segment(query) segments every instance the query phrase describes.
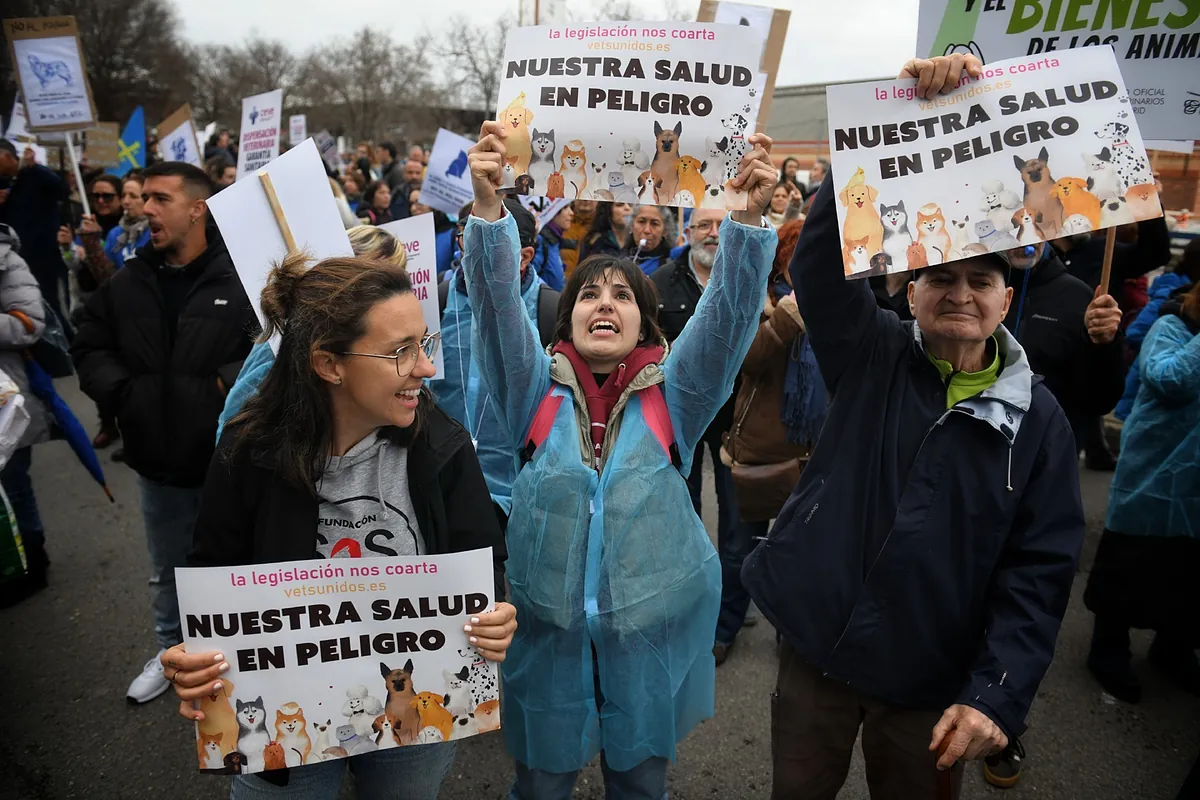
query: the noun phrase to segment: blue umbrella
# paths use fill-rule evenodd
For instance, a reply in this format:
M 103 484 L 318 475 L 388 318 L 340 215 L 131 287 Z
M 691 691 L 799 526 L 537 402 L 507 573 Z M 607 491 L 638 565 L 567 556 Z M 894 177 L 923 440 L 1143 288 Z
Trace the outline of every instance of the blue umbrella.
M 26 371 L 31 391 L 46 406 L 69 444 L 83 465 L 91 475 L 101 486 L 111 503 L 116 501 L 108 487 L 98 458 L 86 431 L 66 402 L 58 395 L 50 375 L 27 353 L 25 361 Z

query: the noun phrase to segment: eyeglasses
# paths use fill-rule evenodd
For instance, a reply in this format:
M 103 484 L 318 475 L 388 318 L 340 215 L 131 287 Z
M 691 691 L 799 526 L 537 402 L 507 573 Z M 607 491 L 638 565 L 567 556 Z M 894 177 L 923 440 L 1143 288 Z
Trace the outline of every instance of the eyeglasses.
M 337 354 L 344 356 L 354 356 L 394 360 L 398 377 L 402 378 L 411 375 L 417 363 L 421 352 L 432 362 L 439 350 L 441 339 L 440 333 L 428 334 L 415 344 L 402 346 L 392 354 L 379 354 L 345 351 Z
M 719 222 L 715 220 L 706 220 L 708 221 L 695 222 L 690 225 L 691 230 L 702 233 L 711 231 L 719 228 Z
M 102 201 L 108 201 L 115 200 L 118 196 L 117 194 L 113 193 L 93 192 L 91 195 L 94 199 Z

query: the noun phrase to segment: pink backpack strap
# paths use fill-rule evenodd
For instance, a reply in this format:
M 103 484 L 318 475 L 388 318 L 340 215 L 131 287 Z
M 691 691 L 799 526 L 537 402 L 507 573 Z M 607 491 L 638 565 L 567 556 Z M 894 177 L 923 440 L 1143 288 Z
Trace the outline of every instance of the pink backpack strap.
M 552 386 L 550 390 L 541 401 L 536 412 L 524 445 L 519 452 L 522 467 L 531 460 L 535 452 L 549 435 L 560 406 L 563 400 L 563 396 L 556 392 L 556 387 Z
M 654 384 L 640 392 L 640 397 L 645 420 L 651 431 L 669 457 L 673 465 L 678 469 L 682 463 L 668 409 L 661 388 L 661 384 Z

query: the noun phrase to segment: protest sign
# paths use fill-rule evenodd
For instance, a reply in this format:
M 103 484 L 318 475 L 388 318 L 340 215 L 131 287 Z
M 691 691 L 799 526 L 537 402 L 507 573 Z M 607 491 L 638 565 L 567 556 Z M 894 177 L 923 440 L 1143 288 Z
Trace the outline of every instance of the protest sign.
M 508 33 L 499 89 L 498 120 L 507 132 L 505 183 L 521 194 L 680 206 L 745 209 L 746 194 L 729 186 L 746 151 L 759 95 L 755 87 L 763 45 L 762 33 L 748 26 L 666 22 L 635 22 L 517 28 Z
M 492 609 L 495 600 L 491 548 L 457 553 L 379 558 L 337 558 L 230 567 L 176 569 L 176 582 L 186 650 L 197 653 L 220 651 L 231 667 L 221 678 L 224 692 L 199 702 L 206 719 L 197 722 L 197 753 L 200 769 L 247 773 L 308 764 L 401 746 L 459 739 L 500 728 L 497 668 L 472 649 L 462 628 L 471 615 Z M 364 526 L 377 517 L 380 500 L 359 498 Z M 368 535 L 368 543 L 385 539 L 386 529 Z M 346 538 L 347 550 L 361 546 L 356 539 Z
M 298 115 L 292 115 L 289 119 L 289 143 L 293 146 L 298 144 L 308 137 L 306 115 L 302 114 Z
M 422 311 L 429 333 L 440 333 L 440 312 L 437 290 L 436 236 L 432 212 L 402 219 L 379 226 L 397 239 L 405 248 L 407 256 L 407 271 L 413 283 L 413 290 L 421 304 Z M 436 370 L 433 380 L 444 378 L 444 366 L 443 353 L 440 347 L 433 362 Z
M 12 111 L 9 118 L 8 126 L 5 132 L 5 138 L 15 142 L 34 139 L 33 135 L 28 131 L 24 105 L 19 94 L 14 99 Z
M 1186 155 L 1190 155 L 1195 150 L 1195 142 L 1192 140 L 1152 140 L 1148 139 L 1143 142 L 1148 150 L 1156 150 Z
M 956 89 L 931 101 L 915 100 L 915 81 L 908 79 L 827 87 L 832 164 L 847 276 L 861 277 L 961 259 L 986 250 L 994 251 L 1162 216 L 1148 158 L 1111 48 L 1089 48 L 992 63 L 977 80 L 964 76 Z
M 770 113 L 775 81 L 781 59 L 791 12 L 785 9 L 776 9 L 721 0 L 701 0 L 696 21 L 749 26 L 759 31 L 765 40 L 759 69 L 764 75 L 762 82 L 761 104 L 756 119 L 755 131 L 765 130 Z
M 159 149 L 164 160 L 185 162 L 198 167 L 203 167 L 202 155 L 198 147 L 195 126 L 189 104 L 185 104 L 158 125 Z
M 4 19 L 4 28 L 25 107 L 27 129 L 33 132 L 81 130 L 91 127 L 98 121 L 84 64 L 83 51 L 74 16 Z
M 1163 3 L 1159 0 L 1127 0 L 1123 2 L 1093 2 L 1050 0 L 1010 0 L 1006 3 L 980 0 L 920 0 L 917 54 L 940 55 L 955 52 L 973 52 L 986 62 L 1041 53 L 1052 55 L 1068 49 L 1110 44 L 1117 54 L 1132 108 L 1143 136 L 1156 139 L 1200 139 L 1200 85 L 1197 81 L 1197 54 L 1200 47 L 1200 2 Z
M 327 130 L 323 130 L 314 135 L 314 140 L 320 155 L 322 159 L 328 168 L 336 173 L 340 173 L 340 159 L 337 149 L 336 141 Z
M 119 124 L 102 122 L 87 131 L 86 152 L 89 166 L 117 167 L 119 163 Z
M 430 156 L 428 166 L 419 196 L 418 202 L 451 215 L 457 215 L 461 207 L 474 199 L 469 170 L 467 166 L 467 153 L 476 142 L 445 129 L 439 129 Z
M 265 166 L 279 155 L 282 96 L 282 90 L 276 90 L 243 99 L 237 171 L 238 180 L 255 172 Z
M 315 261 L 331 257 L 349 257 L 354 255 L 324 169 L 314 143 L 308 139 L 261 169 L 269 178 L 286 227 L 281 227 L 262 180 L 253 175 L 226 188 L 209 199 L 208 205 L 219 227 L 236 271 L 261 323 L 263 319 L 259 300 L 271 268 L 289 253 L 288 239 Z M 277 349 L 278 340 L 271 340 L 272 349 Z

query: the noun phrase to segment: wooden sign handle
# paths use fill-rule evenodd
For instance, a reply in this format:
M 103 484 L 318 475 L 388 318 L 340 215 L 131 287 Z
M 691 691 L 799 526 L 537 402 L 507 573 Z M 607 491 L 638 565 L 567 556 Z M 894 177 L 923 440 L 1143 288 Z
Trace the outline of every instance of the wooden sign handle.
M 257 172 L 257 176 L 265 193 L 273 214 L 284 240 L 289 255 L 298 252 L 298 247 L 282 209 L 270 177 L 265 169 Z
M 1108 294 L 1112 263 L 1114 253 L 1116 229 L 1115 227 L 1110 227 L 1106 231 L 1105 247 L 1102 266 L 1102 273 L 1099 286 L 1101 290 L 1101 294 Z
M 950 769 L 938 772 L 937 779 L 936 800 L 954 800 L 954 791 L 956 772 L 960 767 L 960 763 L 956 762 Z M 953 728 L 944 735 L 937 752 L 937 757 L 939 761 L 949 747 Z

